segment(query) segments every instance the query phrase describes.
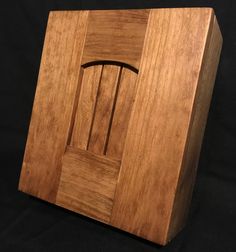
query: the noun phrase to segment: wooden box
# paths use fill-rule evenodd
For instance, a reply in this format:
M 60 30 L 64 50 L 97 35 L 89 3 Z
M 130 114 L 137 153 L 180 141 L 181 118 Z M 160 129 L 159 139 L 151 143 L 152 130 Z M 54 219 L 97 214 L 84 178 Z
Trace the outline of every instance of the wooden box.
M 186 220 L 192 192 L 196 170 L 222 43 L 222 37 L 213 10 L 209 8 L 180 8 L 176 9 L 110 10 L 82 11 L 52 11 L 49 16 L 35 98 L 19 186 L 19 190 L 55 204 L 90 217 L 157 243 L 164 245 L 180 231 Z

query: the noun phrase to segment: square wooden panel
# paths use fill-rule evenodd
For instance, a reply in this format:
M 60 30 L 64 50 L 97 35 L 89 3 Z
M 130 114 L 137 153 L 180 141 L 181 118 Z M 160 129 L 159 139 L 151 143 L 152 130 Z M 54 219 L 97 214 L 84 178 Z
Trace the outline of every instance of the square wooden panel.
M 98 220 L 160 244 L 165 244 L 178 233 L 185 223 L 192 192 L 196 170 L 222 43 L 222 37 L 213 10 L 209 8 L 180 8 L 174 9 L 71 11 L 54 11 L 50 13 L 44 45 L 37 87 L 19 186 L 20 190 L 50 202 Z

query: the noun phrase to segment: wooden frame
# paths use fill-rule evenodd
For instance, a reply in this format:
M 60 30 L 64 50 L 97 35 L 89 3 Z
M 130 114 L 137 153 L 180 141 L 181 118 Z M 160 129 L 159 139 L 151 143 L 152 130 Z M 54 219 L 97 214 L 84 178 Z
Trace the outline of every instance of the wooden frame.
M 154 242 L 164 245 L 179 232 L 185 222 L 191 198 L 196 170 L 222 43 L 222 37 L 213 10 L 209 8 L 180 8 L 176 9 L 74 11 L 52 11 L 49 17 L 32 115 L 22 169 L 19 186 L 21 191 L 119 228 Z

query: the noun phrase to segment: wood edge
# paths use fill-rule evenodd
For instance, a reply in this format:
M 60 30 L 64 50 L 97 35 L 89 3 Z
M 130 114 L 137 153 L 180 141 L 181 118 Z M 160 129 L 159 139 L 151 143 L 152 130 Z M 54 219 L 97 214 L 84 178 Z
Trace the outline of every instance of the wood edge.
M 204 60 L 208 59 L 208 49 L 212 46 L 211 41 L 213 34 L 213 30 L 214 26 L 217 26 L 217 32 L 218 32 L 217 36 L 221 36 L 220 37 L 218 45 L 221 52 L 221 48 L 223 40 L 221 32 L 216 18 L 215 13 L 213 8 L 203 8 L 205 9 L 209 9 L 210 11 L 210 16 L 211 14 L 208 30 L 207 36 L 205 42 L 204 50 L 201 61 L 201 66 L 200 73 L 198 77 L 198 84 L 201 79 L 201 75 L 204 70 L 203 64 Z M 170 240 L 174 238 L 176 234 L 180 232 L 184 227 L 186 224 L 187 219 L 189 210 L 187 205 L 186 208 L 186 215 L 184 221 L 180 224 L 176 230 L 172 231 L 172 227 L 174 215 L 174 206 L 176 202 L 177 198 L 176 199 L 177 194 L 176 192 L 173 202 L 171 215 L 170 216 L 168 228 L 164 242 L 160 245 L 166 245 Z M 191 116 L 191 118 L 188 131 L 188 135 L 186 141 L 186 146 L 184 152 L 183 158 L 182 160 L 184 161 L 186 154 L 187 156 L 189 138 L 195 113 L 193 112 Z M 175 192 L 176 191 L 177 193 L 180 182 L 179 184 L 180 181 L 182 168 L 184 164 L 183 165 L 183 161 L 181 167 L 179 174 Z M 192 108 L 194 108 L 194 105 L 196 101 L 194 98 L 194 102 Z M 192 195 L 193 189 L 192 187 L 190 195 Z M 194 96 L 196 98 L 197 89 Z M 189 203 L 190 204 L 191 202 L 191 198 L 190 196 Z
M 86 218 L 87 218 L 87 220 L 93 219 L 92 220 L 97 222 L 98 224 L 101 223 L 108 226 L 108 227 L 111 226 L 111 227 L 113 226 L 109 225 L 109 220 L 104 219 L 100 218 L 98 218 L 95 216 L 91 214 L 87 214 L 86 212 L 81 210 L 77 210 L 77 209 L 68 205 L 66 206 L 61 203 L 58 201 L 56 201 L 56 202 L 52 204 L 57 206 L 61 208 L 66 211 L 70 211 L 73 215 L 73 213 L 79 214 L 81 217 Z M 50 201 L 49 203 L 51 203 Z
M 171 212 L 169 219 L 169 222 L 165 238 L 165 245 L 179 232 L 183 229 L 186 223 L 186 217 L 183 222 L 179 224 L 178 228 L 176 230 L 172 231 L 173 220 L 175 216 L 175 210 L 174 212 L 176 201 L 177 203 L 177 194 L 180 183 L 181 178 L 184 164 L 184 161 L 188 151 L 189 139 L 190 136 L 195 113 L 194 112 L 194 105 L 196 101 L 196 97 L 197 91 L 199 85 L 197 85 L 194 96 L 194 100 L 193 102 L 191 112 L 192 110 L 190 121 L 188 128 L 188 132 L 185 144 L 185 148 L 184 151 L 180 171 L 179 169 L 178 180 L 175 189 L 175 193 L 174 198 L 172 203 Z M 203 69 L 203 63 L 206 56 L 207 58 L 207 51 L 210 45 L 210 42 L 212 34 L 214 22 L 214 11 L 211 7 L 210 10 L 210 18 L 209 22 L 207 35 L 205 39 L 205 42 L 202 56 L 201 57 L 201 64 L 199 73 L 197 81 L 197 83 L 199 83 Z
M 88 9 L 70 10 L 51 10 L 49 11 L 49 15 L 51 15 L 54 13 L 71 12 L 75 13 L 76 12 L 83 12 L 87 11 L 92 12 L 99 12 L 108 11 L 106 12 L 113 11 L 145 11 L 160 10 L 169 10 L 186 9 L 191 9 L 189 10 L 198 9 L 208 9 L 213 11 L 215 10 L 211 7 L 174 7 L 170 8 L 162 7 L 156 7 L 152 8 L 134 8 L 116 9 Z M 51 12 L 52 14 L 50 14 Z
M 159 239 L 158 244 L 162 245 L 163 246 L 167 245 L 169 241 L 171 241 L 179 231 L 181 231 L 185 223 L 175 230 L 175 232 L 171 233 L 172 220 L 174 216 L 174 212 L 173 210 L 175 205 L 178 188 L 182 171 L 183 163 L 182 163 L 179 170 L 178 174 L 178 178 L 176 183 L 175 186 L 173 199 L 171 207 L 170 206 L 171 211 L 170 211 L 166 227 L 165 234 Z M 191 8 L 185 7 L 187 8 L 173 8 L 176 9 L 186 9 L 193 10 L 191 9 L 198 10 L 209 10 L 209 18 L 207 31 L 206 36 L 204 41 L 205 41 L 201 58 L 200 62 L 201 62 L 199 70 L 199 74 L 196 81 L 198 84 L 202 70 L 202 63 L 208 47 L 210 41 L 212 29 L 213 28 L 214 12 L 213 8 L 203 7 L 199 7 Z M 191 117 L 189 123 L 187 136 L 185 140 L 185 147 L 182 160 L 183 162 L 185 155 L 186 157 L 186 151 L 188 143 L 192 121 L 193 121 L 193 113 L 191 113 Z M 197 89 L 198 88 L 196 88 L 194 96 L 194 100 L 191 107 L 191 111 L 193 111 L 195 100 Z
M 36 195 L 31 194 L 27 189 L 26 191 L 26 186 L 25 186 L 23 181 L 25 176 L 26 176 L 25 173 L 25 162 L 24 162 L 26 155 L 28 142 L 29 140 L 30 130 L 32 126 L 33 122 L 32 121 L 33 110 L 36 103 L 36 95 L 39 88 L 39 78 L 40 72 L 42 68 L 42 62 L 41 64 L 42 59 L 45 49 L 45 45 L 49 23 L 52 17 L 52 14 L 49 14 L 52 12 L 49 12 L 46 26 L 45 33 L 43 41 L 43 46 L 40 58 L 40 64 L 37 78 L 35 91 L 33 101 L 30 117 L 30 120 L 28 128 L 25 146 L 23 158 L 23 161 L 21 167 L 20 176 L 18 184 L 18 190 L 22 192 L 24 192 L 31 195 L 36 196 Z
M 86 12 L 91 11 L 86 9 L 82 10 L 83 9 L 79 10 L 49 10 L 49 16 L 48 14 L 49 17 L 56 13 L 74 13 L 79 12 L 77 13 L 82 12 Z
M 217 27 L 218 35 L 220 39 L 219 39 L 221 44 L 221 48 L 220 49 L 222 48 L 223 42 L 223 38 L 221 30 L 217 19 L 216 15 L 214 15 L 214 25 Z
M 55 204 L 57 196 L 57 192 L 54 198 L 55 199 L 53 199 L 46 197 L 42 197 L 38 192 L 36 193 L 32 193 L 28 188 L 28 183 L 23 183 L 26 178 L 26 174 L 27 172 L 25 166 L 26 166 L 25 161 L 25 159 L 27 151 L 28 142 L 30 134 L 30 130 L 33 124 L 33 122 L 32 118 L 34 109 L 36 102 L 36 96 L 39 89 L 39 78 L 43 67 L 42 60 L 44 53 L 45 55 L 46 46 L 46 42 L 48 35 L 48 28 L 50 23 L 53 18 L 53 14 L 60 12 L 75 13 L 72 11 L 50 11 L 48 17 L 43 43 L 43 46 L 40 59 L 40 64 L 38 72 L 38 75 L 36 83 L 36 87 L 33 102 L 30 118 L 30 122 L 29 124 L 27 136 L 24 153 L 23 158 L 18 186 L 18 191 L 25 193 L 43 200 L 47 201 L 47 202 Z M 86 28 L 85 28 L 87 31 L 88 23 L 88 19 L 89 13 L 86 9 L 84 12 L 87 12 Z M 60 180 L 60 175 L 57 185 L 57 189 L 59 186 Z M 84 47 L 86 36 L 87 35 L 84 36 L 83 47 Z M 76 28 L 78 31 L 78 21 L 77 24 L 77 28 Z M 71 132 L 68 132 L 68 138 L 70 133 Z M 82 11 L 76 11 L 79 13 Z M 74 44 L 76 43 L 74 40 Z

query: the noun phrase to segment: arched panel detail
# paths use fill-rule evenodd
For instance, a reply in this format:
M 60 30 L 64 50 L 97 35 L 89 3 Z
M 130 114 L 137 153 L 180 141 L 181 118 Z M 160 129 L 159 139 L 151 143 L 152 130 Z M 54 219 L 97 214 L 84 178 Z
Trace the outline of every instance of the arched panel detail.
M 138 70 L 130 65 L 121 62 L 113 61 L 94 61 L 81 65 L 81 80 L 79 84 L 79 89 L 78 96 L 75 103 L 74 115 L 71 122 L 72 127 L 69 145 L 73 147 L 92 152 L 99 155 L 105 155 L 120 160 L 122 156 L 128 124 L 135 93 L 135 87 Z
M 113 65 L 121 67 L 126 68 L 136 73 L 137 75 L 138 73 L 138 69 L 135 67 L 129 64 L 118 61 L 108 60 L 96 60 L 98 61 L 93 61 L 87 62 L 82 65 L 83 68 L 85 68 L 98 65 Z

